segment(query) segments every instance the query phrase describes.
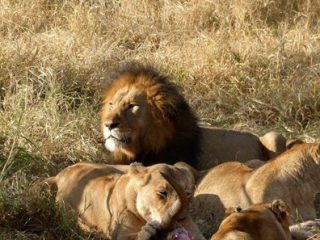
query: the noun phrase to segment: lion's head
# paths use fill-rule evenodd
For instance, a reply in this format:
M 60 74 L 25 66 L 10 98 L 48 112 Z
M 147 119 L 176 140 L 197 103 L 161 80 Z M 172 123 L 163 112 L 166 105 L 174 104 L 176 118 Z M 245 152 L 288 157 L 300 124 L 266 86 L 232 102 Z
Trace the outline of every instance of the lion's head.
M 195 184 L 195 177 L 193 172 L 182 163 L 178 163 L 173 166 L 165 164 L 157 164 L 147 167 L 140 166 L 131 169 L 128 173 L 128 178 L 135 184 L 130 186 L 136 193 L 136 198 L 131 200 L 136 204 L 136 210 L 139 214 L 138 215 L 147 221 L 147 222 L 141 230 L 139 234 L 142 239 L 149 239 L 148 234 L 156 229 L 157 231 L 153 237 L 156 239 L 164 239 L 165 237 L 170 231 L 180 227 L 185 227 L 193 239 L 203 239 L 201 234 L 192 220 L 188 211 L 188 204 L 193 192 L 192 186 Z
M 184 98 L 173 84 L 169 82 L 167 77 L 160 74 L 153 68 L 135 63 L 130 63 L 110 75 L 109 84 L 104 93 L 102 110 L 101 111 L 101 124 L 106 148 L 113 153 L 116 163 L 126 163 L 134 161 L 140 161 L 147 165 L 159 162 L 166 162 L 173 163 L 179 161 L 184 161 L 193 164 L 200 150 L 199 135 L 199 130 L 195 117 Z
M 218 231 L 212 236 L 211 240 L 243 239 L 258 239 L 262 240 L 267 239 L 287 240 L 291 239 L 289 228 L 289 220 L 292 213 L 286 203 L 279 199 L 275 199 L 272 203 L 265 203 L 253 204 L 243 210 L 239 208 L 232 210 L 229 209 L 228 216 L 223 221 L 219 227 Z
M 148 221 L 156 221 L 165 227 L 174 219 L 175 215 L 179 213 L 187 204 L 187 196 L 184 184 L 181 180 L 182 178 L 182 173 L 177 168 L 162 164 L 149 167 L 143 167 L 139 170 L 135 169 L 133 174 L 129 171 L 129 176 L 130 180 L 134 180 L 138 183 L 135 187 L 138 189 L 135 201 L 137 210 L 144 219 Z

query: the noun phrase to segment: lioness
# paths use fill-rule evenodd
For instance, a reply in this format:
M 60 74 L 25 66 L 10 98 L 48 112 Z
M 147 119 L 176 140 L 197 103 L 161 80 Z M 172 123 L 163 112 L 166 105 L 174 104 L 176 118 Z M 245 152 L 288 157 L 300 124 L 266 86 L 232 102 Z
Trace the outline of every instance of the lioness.
M 286 204 L 281 200 L 274 200 L 272 203 L 254 204 L 243 210 L 238 209 L 230 214 L 221 224 L 217 232 L 212 236 L 211 240 L 234 240 L 238 239 L 245 240 L 291 240 L 291 235 L 289 229 L 289 224 L 290 210 Z
M 225 209 L 234 206 L 238 206 L 245 208 L 254 203 L 266 202 L 270 202 L 278 198 L 283 199 L 294 212 L 303 220 L 314 219 L 316 215 L 314 205 L 315 194 L 320 190 L 320 144 L 303 143 L 294 145 L 288 150 L 272 160 L 268 161 L 258 168 L 251 168 L 239 162 L 232 162 L 224 163 L 213 168 L 207 173 L 199 183 L 195 191 L 193 203 L 193 210 L 196 217 L 201 220 L 207 225 L 212 226 L 212 222 L 215 222 L 215 226 L 218 226 L 224 214 Z
M 252 159 L 269 159 L 285 149 L 285 143 L 279 134 L 268 134 L 264 137 L 260 138 L 254 134 L 207 127 L 198 127 L 197 118 L 182 95 L 173 84 L 169 82 L 168 78 L 151 67 L 135 63 L 130 63 L 109 75 L 108 85 L 104 91 L 101 113 L 101 125 L 106 149 L 113 153 L 115 163 L 119 164 L 138 161 L 146 165 L 163 162 L 172 163 L 183 161 L 198 169 L 207 169 L 222 162 L 233 160 L 244 161 Z M 201 135 L 204 140 L 201 142 Z
M 45 182 L 57 190 L 56 200 L 68 210 L 75 210 L 78 214 L 79 225 L 85 230 L 89 231 L 94 230 L 101 232 L 108 238 L 117 239 L 161 239 L 165 237 L 166 233 L 178 226 L 183 226 L 196 239 L 203 239 L 203 238 L 196 226 L 192 221 L 187 210 L 187 206 L 194 182 L 194 175 L 182 164 L 177 164 L 177 166 L 172 166 L 165 164 L 161 164 L 145 167 L 136 164 L 124 166 L 122 165 L 110 165 L 87 163 L 80 163 L 67 167 L 54 177 L 49 178 Z

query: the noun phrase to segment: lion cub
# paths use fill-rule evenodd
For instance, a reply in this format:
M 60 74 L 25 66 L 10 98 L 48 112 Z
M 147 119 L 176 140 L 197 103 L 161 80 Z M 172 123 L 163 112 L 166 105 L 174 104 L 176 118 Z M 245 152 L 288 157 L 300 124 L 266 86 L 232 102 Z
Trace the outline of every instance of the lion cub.
M 287 205 L 281 200 L 275 200 L 270 204 L 254 204 L 244 210 L 238 209 L 234 210 L 221 224 L 217 232 L 212 236 L 211 240 L 233 240 L 237 239 L 248 240 L 290 240 L 291 238 L 289 228 L 289 221 L 290 211 Z
M 192 194 L 195 178 L 189 168 L 183 163 L 177 163 L 175 167 L 165 164 L 159 164 L 148 167 L 145 167 L 139 164 L 127 165 L 113 165 L 86 163 L 78 163 L 64 169 L 54 177 L 49 178 L 44 182 L 57 189 L 56 201 L 69 210 L 74 210 L 78 215 L 78 221 L 80 226 L 87 231 L 98 231 L 103 233 L 107 238 L 116 239 L 160 239 L 169 231 L 179 226 L 184 227 L 193 237 L 193 239 L 204 239 L 189 215 L 187 209 L 189 198 Z

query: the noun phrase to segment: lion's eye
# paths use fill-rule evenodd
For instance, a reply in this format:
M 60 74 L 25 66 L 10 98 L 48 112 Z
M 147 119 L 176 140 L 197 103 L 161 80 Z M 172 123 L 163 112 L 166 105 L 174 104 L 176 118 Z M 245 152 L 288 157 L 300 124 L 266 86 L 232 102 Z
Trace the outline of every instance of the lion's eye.
M 156 194 L 158 194 L 160 198 L 164 199 L 167 198 L 168 194 L 168 192 L 166 191 L 160 191 Z
M 128 105 L 128 110 L 129 108 L 132 112 L 136 112 L 139 108 L 139 106 L 137 104 L 131 103 L 129 104 Z
M 109 101 L 108 106 L 110 110 L 113 109 L 113 104 L 114 103 L 110 102 Z
M 187 191 L 186 192 L 187 198 L 191 198 L 193 196 L 193 192 Z
M 139 105 L 132 103 L 130 103 L 129 105 L 128 103 L 128 108 L 131 109 Z

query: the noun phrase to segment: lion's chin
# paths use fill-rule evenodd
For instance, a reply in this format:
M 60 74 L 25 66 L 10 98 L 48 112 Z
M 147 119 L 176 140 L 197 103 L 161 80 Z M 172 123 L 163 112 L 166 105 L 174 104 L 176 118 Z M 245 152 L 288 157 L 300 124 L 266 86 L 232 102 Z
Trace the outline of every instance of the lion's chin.
M 112 136 L 111 136 L 105 140 L 105 148 L 111 152 L 113 152 L 121 148 L 126 148 L 130 146 L 132 142 L 132 140 L 131 138 L 119 139 Z

